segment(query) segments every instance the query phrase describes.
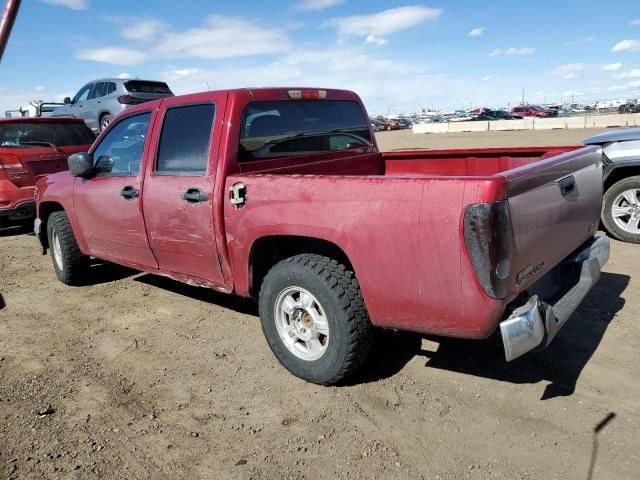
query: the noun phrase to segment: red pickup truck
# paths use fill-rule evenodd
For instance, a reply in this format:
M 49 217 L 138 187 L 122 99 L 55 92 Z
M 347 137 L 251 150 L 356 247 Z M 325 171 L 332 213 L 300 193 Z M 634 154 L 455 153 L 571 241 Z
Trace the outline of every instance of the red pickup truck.
M 86 151 L 94 141 L 95 136 L 82 120 L 76 119 L 46 118 L 0 118 L 0 228 L 14 223 L 33 219 L 35 211 L 34 188 L 37 179 L 44 175 L 68 169 L 67 158 L 72 153 Z
M 280 362 L 296 376 L 322 385 L 338 382 L 362 364 L 370 348 L 373 326 L 472 339 L 486 338 L 500 326 L 507 360 L 547 346 L 599 277 L 610 251 L 607 237 L 596 237 L 602 194 L 601 150 L 598 146 L 430 151 L 379 152 L 362 101 L 349 91 L 273 88 L 228 90 L 168 98 L 134 107 L 117 116 L 88 152 L 69 157 L 70 172 L 52 175 L 38 182 L 35 230 L 45 252 L 49 247 L 57 277 L 66 284 L 80 284 L 90 273 L 89 256 L 180 281 L 258 300 L 262 327 L 269 345 Z

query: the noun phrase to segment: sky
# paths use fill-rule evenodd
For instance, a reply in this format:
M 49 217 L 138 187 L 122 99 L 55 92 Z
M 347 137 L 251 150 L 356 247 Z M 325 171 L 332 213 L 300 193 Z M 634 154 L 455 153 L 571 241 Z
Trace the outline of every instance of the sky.
M 417 111 L 422 108 L 445 109 L 519 104 L 523 90 L 527 103 L 639 98 L 640 94 L 640 2 L 636 0 L 584 1 L 518 1 L 514 0 L 476 1 L 464 0 L 419 2 L 384 0 L 298 0 L 228 1 L 192 0 L 172 1 L 24 0 L 0 69 L 0 112 L 26 105 L 32 100 L 61 101 L 92 79 L 118 76 L 166 81 L 176 94 L 228 88 L 270 86 L 302 86 L 352 89 L 362 96 L 369 113 L 381 114 Z

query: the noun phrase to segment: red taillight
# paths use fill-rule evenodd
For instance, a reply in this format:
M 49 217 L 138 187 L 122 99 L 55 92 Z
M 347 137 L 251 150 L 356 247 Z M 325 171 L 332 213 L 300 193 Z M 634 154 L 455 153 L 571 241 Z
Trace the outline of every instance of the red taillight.
M 324 90 L 289 90 L 288 93 L 289 98 L 296 100 L 318 100 L 327 98 L 327 92 Z
M 118 97 L 118 101 L 120 104 L 129 105 L 136 103 L 136 100 L 132 97 L 128 95 L 123 95 Z
M 17 156 L 4 154 L 0 156 L 0 178 L 8 179 L 12 181 L 17 180 L 24 174 L 24 167 Z

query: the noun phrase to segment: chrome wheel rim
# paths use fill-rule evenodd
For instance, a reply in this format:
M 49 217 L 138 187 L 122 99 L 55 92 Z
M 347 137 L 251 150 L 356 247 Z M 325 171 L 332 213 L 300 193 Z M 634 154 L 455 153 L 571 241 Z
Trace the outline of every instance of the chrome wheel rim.
M 636 234 L 640 234 L 640 189 L 630 189 L 623 192 L 616 197 L 613 202 L 611 212 L 614 221 L 616 225 L 627 233 Z
M 52 233 L 52 248 L 54 260 L 59 270 L 62 271 L 63 269 L 63 261 L 61 247 L 59 237 L 55 229 Z
M 276 328 L 283 343 L 292 354 L 305 361 L 313 361 L 322 357 L 326 351 L 329 343 L 329 326 L 326 312 L 314 295 L 300 287 L 293 286 L 285 289 L 277 296 L 274 309 Z
M 101 130 L 104 130 L 110 123 L 110 119 L 107 117 L 106 117 L 102 119 L 101 126 Z

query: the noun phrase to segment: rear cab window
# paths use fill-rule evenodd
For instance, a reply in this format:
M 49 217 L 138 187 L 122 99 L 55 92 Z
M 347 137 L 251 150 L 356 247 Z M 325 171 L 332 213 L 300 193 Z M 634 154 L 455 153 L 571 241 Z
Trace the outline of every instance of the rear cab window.
M 244 110 L 241 123 L 240 144 L 238 162 L 245 162 L 273 158 L 308 155 L 325 152 L 350 151 L 360 153 L 359 149 L 372 147 L 373 143 L 370 134 L 369 121 L 360 105 L 356 101 L 342 100 L 292 100 L 290 101 L 263 101 L 250 103 Z
M 47 147 L 52 145 L 58 147 L 90 145 L 95 139 L 95 135 L 84 123 L 52 122 L 44 122 L 40 123 L 34 122 L 24 123 L 9 123 L 0 125 L 0 147 L 27 148 L 31 148 L 39 146 Z

